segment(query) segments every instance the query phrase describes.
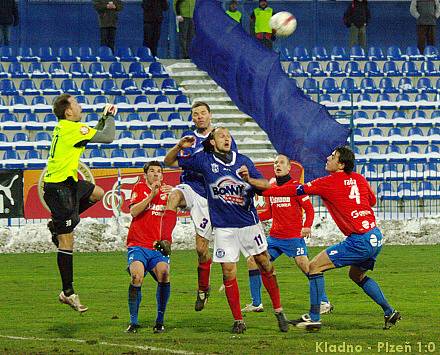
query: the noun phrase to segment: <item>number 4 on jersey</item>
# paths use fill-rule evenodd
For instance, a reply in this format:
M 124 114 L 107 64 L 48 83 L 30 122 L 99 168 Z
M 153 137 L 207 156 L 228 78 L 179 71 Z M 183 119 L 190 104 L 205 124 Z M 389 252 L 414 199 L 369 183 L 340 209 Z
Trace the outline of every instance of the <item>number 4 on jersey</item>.
M 351 188 L 349 196 L 349 199 L 354 199 L 358 205 L 359 203 L 360 205 L 360 193 L 358 188 L 357 185 L 352 185 Z

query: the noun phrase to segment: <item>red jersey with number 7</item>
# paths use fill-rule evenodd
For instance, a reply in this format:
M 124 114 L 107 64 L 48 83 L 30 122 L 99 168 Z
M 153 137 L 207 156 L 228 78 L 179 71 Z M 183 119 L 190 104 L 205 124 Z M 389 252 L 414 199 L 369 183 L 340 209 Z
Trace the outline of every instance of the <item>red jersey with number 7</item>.
M 376 220 L 372 208 L 376 203 L 376 198 L 367 181 L 364 176 L 354 172 L 348 174 L 344 172 L 336 172 L 327 176 L 314 180 L 303 185 L 305 193 L 309 195 L 320 195 L 323 201 L 340 230 L 347 236 L 351 234 L 363 234 L 376 227 Z M 291 196 L 297 194 L 295 185 L 288 186 L 284 185 L 263 192 L 263 196 Z

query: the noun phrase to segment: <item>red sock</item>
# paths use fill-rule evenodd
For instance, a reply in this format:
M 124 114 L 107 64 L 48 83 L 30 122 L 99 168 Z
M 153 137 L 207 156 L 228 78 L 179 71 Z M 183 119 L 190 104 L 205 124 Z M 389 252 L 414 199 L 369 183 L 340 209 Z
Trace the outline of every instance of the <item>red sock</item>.
M 270 296 L 274 310 L 275 309 L 281 308 L 280 293 L 279 288 L 277 282 L 276 275 L 273 274 L 274 270 L 273 268 L 272 271 L 268 272 L 263 272 L 265 271 L 261 271 L 262 281 L 266 289 Z
M 232 279 L 234 280 L 224 280 L 225 291 L 228 302 L 232 313 L 234 318 L 234 320 L 241 320 L 243 319 L 241 311 L 240 300 L 239 290 L 236 278 Z
M 165 210 L 163 216 L 162 216 L 160 233 L 161 235 L 161 240 L 166 240 L 170 242 L 172 241 L 172 232 L 176 224 L 177 220 L 177 212 L 176 212 L 172 210 Z
M 208 291 L 210 287 L 209 282 L 210 284 L 210 273 L 212 261 L 212 259 L 209 259 L 209 260 L 203 263 L 199 262 L 198 269 L 198 289 L 201 291 Z

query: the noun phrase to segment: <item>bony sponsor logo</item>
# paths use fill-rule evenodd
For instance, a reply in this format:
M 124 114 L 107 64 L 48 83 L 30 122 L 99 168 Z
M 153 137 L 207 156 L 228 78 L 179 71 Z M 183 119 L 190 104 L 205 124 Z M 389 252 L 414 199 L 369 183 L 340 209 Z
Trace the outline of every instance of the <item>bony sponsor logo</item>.
M 225 251 L 223 249 L 219 248 L 218 248 L 215 253 L 216 257 L 219 258 L 223 258 L 225 255 Z
M 212 197 L 215 199 L 220 199 L 228 203 L 236 204 L 242 206 L 245 204 L 245 199 L 246 191 L 249 187 L 249 185 L 240 181 L 238 181 L 230 177 L 226 177 L 218 180 L 214 184 L 209 185 Z

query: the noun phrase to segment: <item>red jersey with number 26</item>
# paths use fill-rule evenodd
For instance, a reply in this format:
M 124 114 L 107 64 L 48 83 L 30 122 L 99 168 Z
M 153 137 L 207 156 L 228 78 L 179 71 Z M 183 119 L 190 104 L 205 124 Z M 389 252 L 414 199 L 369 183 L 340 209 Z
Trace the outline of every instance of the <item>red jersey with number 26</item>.
M 305 193 L 309 195 L 320 195 L 323 201 L 340 230 L 347 236 L 351 234 L 363 234 L 376 227 L 376 222 L 374 213 L 371 207 L 376 204 L 376 198 L 367 181 L 362 175 L 354 172 L 348 174 L 344 172 L 336 172 L 324 177 L 314 180 L 303 185 Z M 278 196 L 296 194 L 296 189 L 282 186 L 277 188 L 267 190 L 262 194 L 265 196 L 273 195 L 274 193 Z
M 167 202 L 168 194 L 163 192 L 159 188 L 159 191 L 144 211 L 132 219 L 127 238 L 127 247 L 139 246 L 153 250 L 153 243 L 158 240 L 160 240 L 160 229 L 161 221 Z M 152 191 L 144 181 L 140 181 L 133 188 L 130 206 L 138 203 L 147 198 Z
M 301 231 L 303 227 L 311 228 L 314 218 L 314 210 L 308 195 L 301 196 L 277 196 L 272 196 L 266 199 L 267 208 L 258 214 L 259 218 L 263 221 L 272 218 L 272 225 L 269 236 L 281 239 L 302 238 Z M 296 187 L 299 183 L 295 180 L 291 180 L 282 185 L 283 186 L 288 184 Z M 303 210 L 305 211 L 306 219 L 303 225 Z M 274 187 L 278 185 L 274 183 L 270 185 Z

